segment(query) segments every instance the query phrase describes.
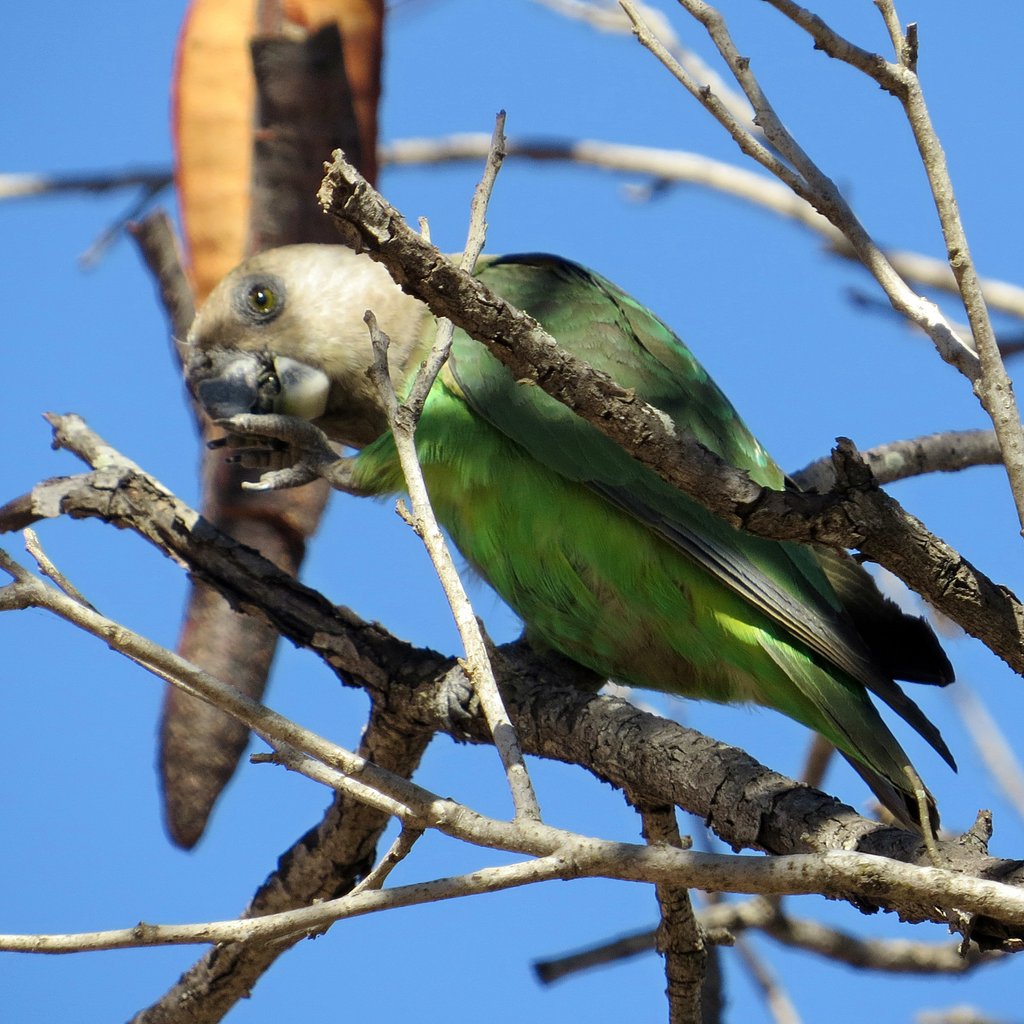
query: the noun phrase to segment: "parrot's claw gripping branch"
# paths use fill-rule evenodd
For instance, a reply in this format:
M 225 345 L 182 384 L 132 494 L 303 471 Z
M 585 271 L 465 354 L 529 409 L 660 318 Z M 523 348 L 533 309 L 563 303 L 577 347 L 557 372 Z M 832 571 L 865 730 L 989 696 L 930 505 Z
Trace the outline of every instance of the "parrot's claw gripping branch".
M 335 489 L 358 494 L 362 493 L 351 481 L 351 459 L 339 456 L 326 435 L 319 427 L 299 417 L 276 414 L 240 414 L 218 422 L 218 426 L 228 431 L 228 438 L 212 444 L 218 447 L 238 448 L 237 459 L 250 468 L 266 468 L 268 455 L 278 455 L 281 450 L 271 442 L 278 442 L 286 446 L 290 464 L 264 472 L 258 481 L 242 483 L 243 488 L 256 491 L 265 491 L 292 488 L 306 484 L 318 478 L 323 478 Z M 253 443 L 254 439 L 263 440 L 271 445 Z

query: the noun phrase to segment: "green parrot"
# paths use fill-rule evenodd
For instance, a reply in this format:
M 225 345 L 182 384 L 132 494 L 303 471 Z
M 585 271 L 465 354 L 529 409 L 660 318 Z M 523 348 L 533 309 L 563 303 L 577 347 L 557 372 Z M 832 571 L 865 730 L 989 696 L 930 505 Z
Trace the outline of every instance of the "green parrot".
M 738 531 L 663 481 L 581 418 L 536 387 L 518 383 L 484 346 L 457 330 L 450 358 L 429 395 L 416 434 L 417 450 L 435 513 L 467 561 L 523 619 L 529 640 L 556 650 L 608 679 L 688 697 L 772 707 L 824 736 L 840 750 L 901 822 L 919 827 L 921 800 L 929 804 L 929 830 L 938 822 L 933 801 L 868 695 L 871 691 L 912 725 L 955 770 L 954 759 L 936 728 L 892 679 L 943 685 L 953 681 L 953 671 L 929 626 L 885 599 L 853 558 L 828 549 L 767 540 Z M 402 492 L 403 477 L 381 403 L 365 372 L 373 359 L 363 311 L 371 308 L 391 341 L 391 368 L 400 394 L 433 342 L 434 320 L 424 305 L 401 290 L 379 264 L 342 246 L 296 245 L 260 253 L 230 272 L 208 297 L 189 334 L 188 385 L 210 416 L 220 421 L 242 413 L 277 413 L 309 419 L 335 441 L 359 451 L 349 461 L 350 492 L 371 497 Z M 644 307 L 598 274 L 556 256 L 530 254 L 481 258 L 475 275 L 495 292 L 535 317 L 564 348 L 614 378 L 764 487 L 784 489 L 786 478 L 680 338 Z

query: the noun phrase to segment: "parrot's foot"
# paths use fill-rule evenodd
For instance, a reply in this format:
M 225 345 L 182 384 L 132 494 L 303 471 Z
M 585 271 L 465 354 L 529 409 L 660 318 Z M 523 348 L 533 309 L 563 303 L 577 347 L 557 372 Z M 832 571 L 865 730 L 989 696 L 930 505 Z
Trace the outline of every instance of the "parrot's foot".
M 339 456 L 324 432 L 309 421 L 298 417 L 273 414 L 242 414 L 215 422 L 229 433 L 222 441 L 211 442 L 211 447 L 225 447 L 232 451 L 228 458 L 248 468 L 265 470 L 258 481 L 241 483 L 247 490 L 264 491 L 291 488 L 306 484 L 318 478 L 324 478 L 334 488 L 359 494 L 351 483 L 351 459 Z
M 917 804 L 918 819 L 921 824 L 921 832 L 927 854 L 933 866 L 937 868 L 945 868 L 947 863 L 941 856 L 937 843 L 938 816 L 934 806 L 934 801 L 913 766 L 907 765 L 904 769 Z
M 265 470 L 278 470 L 292 465 L 294 458 L 288 445 L 284 442 L 276 439 L 230 433 L 206 443 L 209 450 L 225 450 L 225 462 L 237 464 L 246 469 Z

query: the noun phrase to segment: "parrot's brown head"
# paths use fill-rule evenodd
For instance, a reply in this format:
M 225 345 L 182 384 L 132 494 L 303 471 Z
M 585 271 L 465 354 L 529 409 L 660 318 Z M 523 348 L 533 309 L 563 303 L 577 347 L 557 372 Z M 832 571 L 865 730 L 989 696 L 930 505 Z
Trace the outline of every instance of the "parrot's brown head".
M 258 254 L 236 267 L 214 288 L 197 315 L 189 333 L 185 378 L 191 393 L 214 421 L 244 413 L 292 415 L 316 422 L 335 440 L 358 448 L 381 434 L 385 422 L 379 400 L 366 375 L 373 354 L 363 315 L 373 309 L 383 330 L 392 337 L 392 366 L 404 373 L 409 352 L 418 344 L 425 308 L 400 290 L 381 266 L 343 246 L 307 244 L 283 247 Z

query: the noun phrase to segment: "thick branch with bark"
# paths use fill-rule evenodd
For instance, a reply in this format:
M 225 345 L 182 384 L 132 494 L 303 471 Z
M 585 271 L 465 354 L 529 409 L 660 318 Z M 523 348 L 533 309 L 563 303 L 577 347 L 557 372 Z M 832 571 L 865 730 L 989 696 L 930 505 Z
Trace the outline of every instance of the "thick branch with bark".
M 61 952 L 166 943 L 243 941 L 256 938 L 291 941 L 313 928 L 353 914 L 505 888 L 548 878 L 606 877 L 655 883 L 664 915 L 665 941 L 674 1008 L 689 1018 L 698 1002 L 702 957 L 685 969 L 681 960 L 697 955 L 702 941 L 681 887 L 780 895 L 818 892 L 845 900 L 895 902 L 901 913 L 955 921 L 974 913 L 995 917 L 1012 931 L 1024 927 L 1024 894 L 1017 887 L 970 877 L 947 868 L 910 866 L 875 856 L 833 850 L 768 859 L 684 852 L 671 807 L 642 807 L 649 848 L 577 835 L 521 815 L 511 822 L 489 818 L 419 786 L 329 742 L 260 705 L 177 656 L 101 615 L 72 587 L 41 552 L 33 534 L 28 545 L 55 586 L 45 585 L 0 552 L 0 565 L 14 580 L 0 591 L 0 610 L 44 608 L 89 632 L 155 674 L 230 712 L 265 737 L 285 764 L 348 795 L 385 817 L 395 815 L 411 834 L 394 846 L 391 861 L 407 854 L 419 833 L 428 828 L 479 846 L 530 855 L 534 861 L 437 882 L 400 887 L 372 898 L 389 871 L 388 858 L 357 889 L 331 906 L 305 908 L 305 898 L 289 913 L 259 913 L 261 896 L 274 890 L 265 886 L 246 916 L 261 918 L 251 926 L 224 923 L 185 927 L 139 926 L 129 930 L 73 936 L 2 936 L 0 947 L 39 952 Z M 401 760 L 417 759 L 423 743 L 401 745 L 414 751 Z M 319 871 L 312 880 L 322 886 L 325 880 Z M 1014 938 L 1009 948 L 1018 948 L 1022 940 Z

